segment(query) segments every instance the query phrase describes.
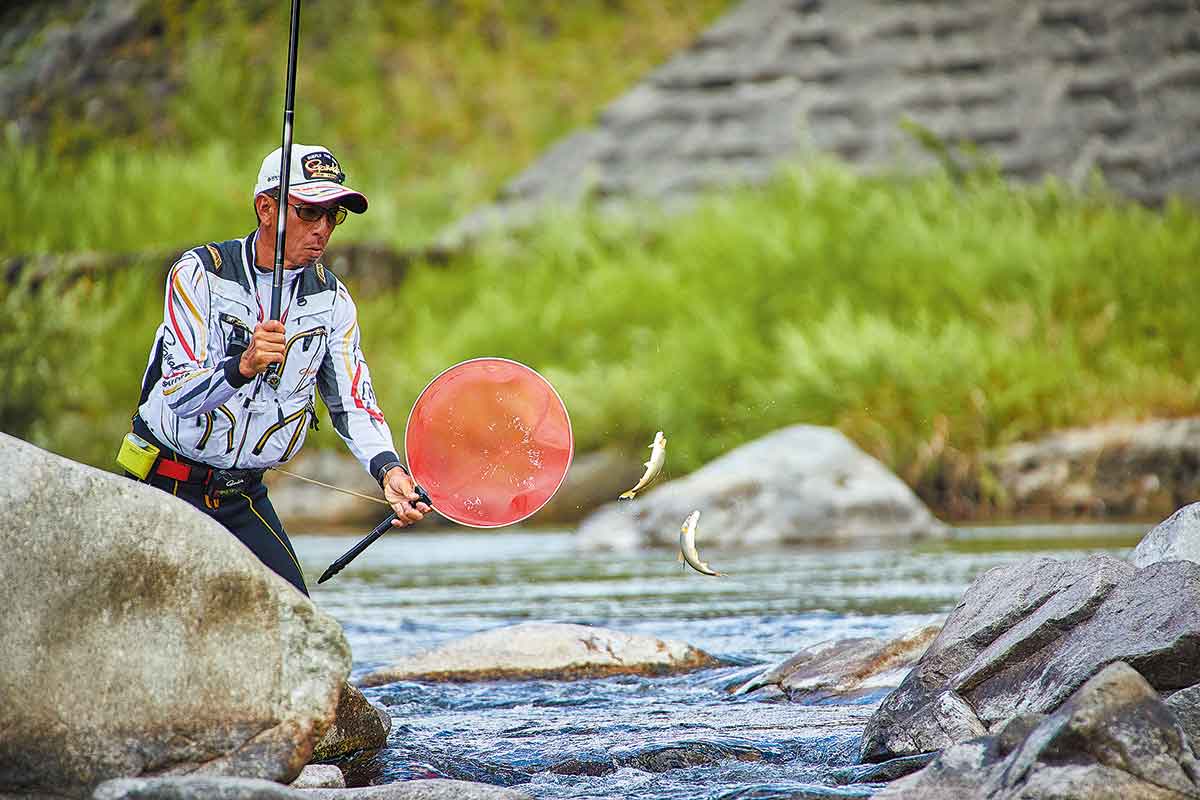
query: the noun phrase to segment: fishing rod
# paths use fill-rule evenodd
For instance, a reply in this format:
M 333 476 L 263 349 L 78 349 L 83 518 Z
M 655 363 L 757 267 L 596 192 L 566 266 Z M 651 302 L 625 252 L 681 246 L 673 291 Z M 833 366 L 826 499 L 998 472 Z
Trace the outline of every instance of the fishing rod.
M 284 268 L 284 252 L 285 246 L 293 130 L 295 83 L 300 15 L 300 0 L 292 0 L 282 136 L 279 197 L 277 205 L 277 224 L 271 298 L 270 320 L 279 321 L 281 309 Z M 265 378 L 272 389 L 277 389 L 280 381 L 279 364 L 270 364 Z

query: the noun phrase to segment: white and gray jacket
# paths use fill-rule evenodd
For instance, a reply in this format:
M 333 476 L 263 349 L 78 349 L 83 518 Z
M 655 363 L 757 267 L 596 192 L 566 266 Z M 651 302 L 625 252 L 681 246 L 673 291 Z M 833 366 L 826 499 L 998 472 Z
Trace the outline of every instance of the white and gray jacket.
M 277 390 L 259 376 L 247 381 L 237 367 L 255 325 L 270 315 L 271 273 L 254 268 L 256 232 L 244 238 L 206 245 L 187 251 L 170 269 L 166 285 L 164 318 L 153 345 L 143 382 L 138 412 L 153 434 L 179 454 L 216 468 L 261 469 L 288 461 L 300 450 L 310 425 L 315 426 L 314 390 L 319 390 L 337 431 L 357 459 L 378 479 L 381 467 L 398 462 L 391 433 L 377 402 L 361 348 L 356 308 L 345 286 L 320 263 L 286 271 L 280 316 L 286 331 L 286 347 Z

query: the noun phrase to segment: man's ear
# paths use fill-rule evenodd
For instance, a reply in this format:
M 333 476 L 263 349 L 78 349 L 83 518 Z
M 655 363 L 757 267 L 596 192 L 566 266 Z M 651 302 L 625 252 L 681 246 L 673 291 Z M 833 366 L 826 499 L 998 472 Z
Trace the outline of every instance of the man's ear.
M 271 220 L 276 204 L 274 199 L 265 193 L 255 196 L 255 210 L 260 226 L 267 223 Z

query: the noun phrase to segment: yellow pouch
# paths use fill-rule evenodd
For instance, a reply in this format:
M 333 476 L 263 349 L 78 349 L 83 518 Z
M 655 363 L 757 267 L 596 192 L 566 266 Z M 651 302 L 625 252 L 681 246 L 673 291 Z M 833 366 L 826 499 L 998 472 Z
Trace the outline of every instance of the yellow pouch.
M 150 472 L 154 465 L 160 452 L 159 448 L 153 445 L 134 433 L 130 432 L 124 437 L 116 460 L 118 464 L 143 481 Z

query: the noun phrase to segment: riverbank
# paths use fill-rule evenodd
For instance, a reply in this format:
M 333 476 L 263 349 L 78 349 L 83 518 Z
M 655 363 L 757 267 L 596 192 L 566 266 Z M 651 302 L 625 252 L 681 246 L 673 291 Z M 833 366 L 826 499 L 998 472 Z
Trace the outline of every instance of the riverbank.
M 1077 196 L 1054 184 L 1018 189 L 988 178 L 959 183 L 937 176 L 917 179 L 856 177 L 834 164 L 782 176 L 767 187 L 720 195 L 684 213 L 607 218 L 586 214 L 557 217 L 521 237 L 490 241 L 443 264 L 411 264 L 403 283 L 357 296 L 365 352 L 393 431 L 399 438 L 407 410 L 427 381 L 450 363 L 487 353 L 515 358 L 537 367 L 556 385 L 572 415 L 578 453 L 613 447 L 638 457 L 658 429 L 672 436 L 666 477 L 678 477 L 740 444 L 795 422 L 834 426 L 898 474 L 935 510 L 952 518 L 984 517 L 995 504 L 995 484 L 982 463 L 986 451 L 1067 427 L 1196 413 L 1200 354 L 1187 303 L 1200 239 L 1200 214 L 1181 203 L 1156 212 L 1100 194 Z M 31 289 L 1 285 L 0 359 L 9 374 L 0 410 L 0 428 L 70 457 L 107 468 L 129 420 L 154 329 L 161 315 L 161 263 L 141 263 L 116 274 Z M 329 425 L 324 424 L 309 446 L 341 448 Z

